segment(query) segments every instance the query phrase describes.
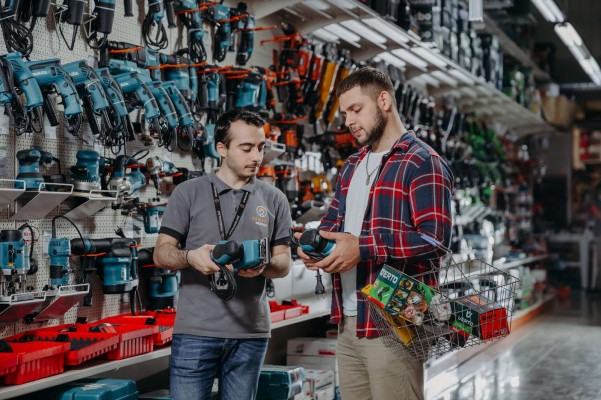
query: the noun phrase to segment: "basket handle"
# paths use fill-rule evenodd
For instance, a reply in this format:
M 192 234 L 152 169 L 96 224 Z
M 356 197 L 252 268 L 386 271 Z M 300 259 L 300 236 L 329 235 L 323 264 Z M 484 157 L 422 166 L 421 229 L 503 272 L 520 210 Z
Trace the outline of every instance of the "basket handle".
M 442 243 L 431 237 L 425 234 L 420 234 L 420 237 L 426 242 L 435 247 L 439 248 L 443 250 L 447 253 L 451 253 L 451 250 L 443 245 Z

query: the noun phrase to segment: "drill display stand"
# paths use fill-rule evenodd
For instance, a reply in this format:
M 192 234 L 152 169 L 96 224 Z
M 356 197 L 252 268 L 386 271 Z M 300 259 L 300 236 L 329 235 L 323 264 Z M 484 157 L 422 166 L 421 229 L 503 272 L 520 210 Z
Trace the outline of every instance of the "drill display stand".
M 10 179 L 6 179 L 2 178 L 0 181 L 0 208 L 3 208 L 11 204 L 19 197 L 25 192 L 25 181 L 19 180 Z
M 44 182 L 39 184 L 37 191 L 25 192 L 19 199 L 32 197 L 24 206 L 20 207 L 16 213 L 10 218 L 13 220 L 35 220 L 43 218 L 73 193 L 73 184 L 51 183 Z M 65 191 L 48 191 L 46 187 L 50 185 L 55 188 L 59 187 L 65 189 Z
M 0 327 L 14 324 L 22 320 L 26 315 L 30 313 L 42 304 L 46 298 L 46 292 L 33 292 L 29 293 L 20 293 L 7 296 L 0 296 Z
M 104 208 L 111 205 L 111 203 L 117 200 L 118 192 L 114 190 L 92 190 L 88 193 L 78 192 L 73 192 L 73 197 L 77 197 L 84 202 L 75 207 L 65 214 L 65 217 L 72 219 L 83 219 L 93 215 Z
M 58 288 L 46 291 L 46 298 L 39 311 L 27 315 L 26 321 L 31 322 L 37 322 L 60 318 L 70 309 L 87 295 L 90 290 L 90 283 L 85 283 L 83 284 L 67 285 L 58 287 Z

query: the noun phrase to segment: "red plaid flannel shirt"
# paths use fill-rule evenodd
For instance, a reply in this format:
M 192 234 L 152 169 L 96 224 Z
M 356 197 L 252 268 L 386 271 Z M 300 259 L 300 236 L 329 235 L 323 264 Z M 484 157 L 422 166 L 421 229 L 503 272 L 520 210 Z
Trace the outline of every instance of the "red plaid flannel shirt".
M 423 240 L 420 235 L 428 235 L 448 248 L 450 242 L 452 227 L 451 203 L 452 199 L 453 177 L 451 170 L 436 152 L 411 132 L 406 132 L 382 159 L 376 180 L 370 191 L 370 196 L 359 239 L 361 260 L 357 267 L 357 291 L 374 282 L 384 263 L 404 270 L 411 275 L 428 271 L 431 267 L 429 261 L 439 259 L 445 252 Z M 328 231 L 344 231 L 344 221 L 347 195 L 354 170 L 370 148 L 364 147 L 357 153 L 348 158 L 340 171 L 334 198 L 320 224 L 320 229 Z M 362 295 L 358 294 L 357 337 L 374 337 L 379 335 L 367 304 Z M 342 318 L 342 291 L 340 274 L 334 273 L 333 277 L 333 295 L 331 321 L 338 324 Z

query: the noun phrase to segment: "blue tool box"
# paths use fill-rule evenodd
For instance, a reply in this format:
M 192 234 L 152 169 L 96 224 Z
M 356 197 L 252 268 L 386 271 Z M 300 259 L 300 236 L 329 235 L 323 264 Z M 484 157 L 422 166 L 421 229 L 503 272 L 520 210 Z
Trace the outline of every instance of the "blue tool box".
M 40 399 L 55 400 L 137 400 L 139 395 L 135 382 L 131 380 L 105 379 L 83 379 L 48 389 L 38 394 Z
M 304 371 L 303 367 L 266 365 L 262 369 L 260 375 L 257 396 L 257 400 L 286 400 L 302 392 L 304 377 Z

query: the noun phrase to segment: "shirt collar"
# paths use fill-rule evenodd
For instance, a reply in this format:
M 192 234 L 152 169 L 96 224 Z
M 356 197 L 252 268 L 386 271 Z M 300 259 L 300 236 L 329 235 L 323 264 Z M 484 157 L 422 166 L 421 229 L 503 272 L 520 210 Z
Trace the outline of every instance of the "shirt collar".
M 209 182 L 213 183 L 217 190 L 220 195 L 224 193 L 229 191 L 234 190 L 233 188 L 223 181 L 214 173 L 207 174 Z M 256 177 L 252 177 L 247 184 L 246 184 L 239 190 L 243 190 L 252 193 L 254 189 L 256 182 Z
M 415 135 L 413 131 L 407 130 L 394 144 L 390 150 L 383 156 L 386 157 L 394 151 L 406 152 L 411 144 L 415 140 Z M 360 151 L 360 159 L 367 154 L 367 152 L 371 150 L 371 146 L 364 146 Z

